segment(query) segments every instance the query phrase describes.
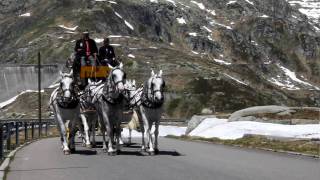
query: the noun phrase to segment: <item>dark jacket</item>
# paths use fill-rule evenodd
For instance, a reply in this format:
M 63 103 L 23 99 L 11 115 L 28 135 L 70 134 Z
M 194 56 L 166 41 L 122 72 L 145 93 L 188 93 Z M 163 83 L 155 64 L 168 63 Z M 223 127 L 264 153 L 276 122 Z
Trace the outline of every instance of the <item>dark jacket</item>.
M 75 47 L 75 49 L 74 49 L 77 54 L 77 56 L 87 56 L 87 57 L 93 55 L 94 53 L 98 53 L 98 49 L 96 45 L 96 42 L 92 39 L 88 39 L 89 51 L 90 52 L 88 56 L 87 54 L 87 45 L 86 40 L 82 39 L 78 40 L 77 41 Z M 78 49 L 81 49 L 81 51 L 78 51 Z
M 104 46 L 100 47 L 99 52 L 100 61 L 101 60 L 105 60 L 103 59 L 111 60 L 115 59 L 115 57 L 114 48 L 112 46 L 108 45 L 106 46 Z

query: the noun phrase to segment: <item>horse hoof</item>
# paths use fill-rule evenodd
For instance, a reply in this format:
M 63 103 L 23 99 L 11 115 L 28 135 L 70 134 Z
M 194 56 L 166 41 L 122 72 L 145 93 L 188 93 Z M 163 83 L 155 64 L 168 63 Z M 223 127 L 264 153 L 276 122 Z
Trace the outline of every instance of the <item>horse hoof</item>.
M 159 149 L 155 149 L 154 151 L 157 156 L 159 153 Z
M 108 155 L 111 156 L 115 156 L 116 154 L 116 152 L 108 152 Z
M 87 144 L 85 145 L 87 149 L 88 148 L 91 149 L 92 148 L 91 144 Z
M 70 155 L 70 151 L 68 150 L 64 151 L 63 150 L 64 155 Z
M 107 149 L 103 149 L 101 150 L 105 153 L 107 153 Z
M 118 155 L 120 155 L 121 151 L 122 150 L 117 150 L 116 153 Z
M 154 156 L 155 154 L 155 152 L 154 151 L 150 151 L 148 152 L 150 156 Z
M 86 144 L 84 143 L 82 143 L 82 147 L 86 147 Z

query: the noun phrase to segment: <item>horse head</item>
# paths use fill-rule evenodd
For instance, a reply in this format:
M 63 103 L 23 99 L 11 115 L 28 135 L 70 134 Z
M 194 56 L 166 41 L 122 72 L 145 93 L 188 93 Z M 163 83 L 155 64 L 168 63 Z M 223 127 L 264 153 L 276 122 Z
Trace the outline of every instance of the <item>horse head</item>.
M 116 93 L 120 94 L 124 92 L 125 88 L 124 86 L 126 78 L 126 74 L 123 69 L 123 65 L 121 62 L 120 65 L 116 67 L 114 67 L 108 66 L 112 69 L 109 75 L 109 82 L 110 82 L 112 87 L 114 88 Z
M 136 81 L 134 80 L 126 80 L 125 86 L 126 94 L 125 96 L 129 102 L 130 105 L 135 105 L 136 101 L 138 100 L 136 100 L 137 96 L 136 98 L 137 92 Z
M 163 76 L 163 72 L 161 69 L 158 74 L 155 74 L 153 70 L 152 69 L 151 76 L 148 81 L 148 86 L 149 98 L 151 98 L 151 100 L 157 103 L 162 103 L 164 100 L 164 94 L 165 82 L 162 76 Z
M 60 72 L 61 78 L 60 85 L 60 89 L 62 93 L 62 97 L 65 99 L 71 99 L 74 92 L 74 83 L 73 76 L 73 72 L 72 69 L 70 73 L 64 73 Z

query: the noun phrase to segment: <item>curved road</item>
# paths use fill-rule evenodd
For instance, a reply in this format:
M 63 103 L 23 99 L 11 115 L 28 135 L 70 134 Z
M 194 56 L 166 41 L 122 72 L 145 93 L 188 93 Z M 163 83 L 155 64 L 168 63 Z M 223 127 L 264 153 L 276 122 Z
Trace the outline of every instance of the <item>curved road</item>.
M 124 152 L 120 155 L 116 156 L 108 156 L 99 149 L 94 149 L 90 150 L 77 146 L 78 150 L 76 154 L 66 156 L 61 152 L 58 138 L 53 138 L 49 139 L 44 139 L 31 144 L 18 151 L 10 165 L 10 169 L 7 175 L 7 180 L 92 180 L 199 180 L 306 180 L 316 180 L 320 178 L 320 160 L 298 156 L 263 151 L 242 149 L 233 147 L 196 142 L 188 142 L 164 138 L 160 139 L 160 144 L 161 150 L 159 155 L 155 156 L 144 156 L 139 152 L 139 148 L 136 144 L 129 148 L 123 148 Z M 135 142 L 140 142 L 136 138 Z

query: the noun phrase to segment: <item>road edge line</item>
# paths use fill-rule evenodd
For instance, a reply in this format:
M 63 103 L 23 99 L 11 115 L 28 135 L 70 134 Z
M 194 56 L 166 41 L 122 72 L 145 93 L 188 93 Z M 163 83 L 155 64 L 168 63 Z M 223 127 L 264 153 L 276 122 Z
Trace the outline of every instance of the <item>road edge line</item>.
M 15 155 L 17 151 L 18 151 L 24 147 L 34 142 L 38 141 L 38 139 L 34 140 L 33 140 L 25 143 L 21 145 L 9 153 L 8 155 L 2 163 L 1 162 L 0 169 L 0 180 L 4 180 L 8 171 L 8 169 L 10 165 L 10 163 L 12 159 Z

